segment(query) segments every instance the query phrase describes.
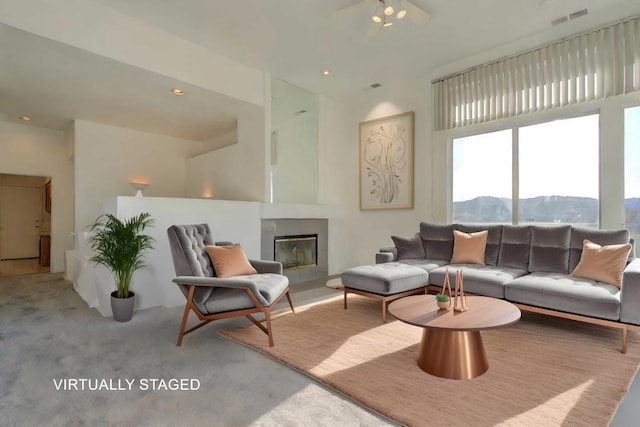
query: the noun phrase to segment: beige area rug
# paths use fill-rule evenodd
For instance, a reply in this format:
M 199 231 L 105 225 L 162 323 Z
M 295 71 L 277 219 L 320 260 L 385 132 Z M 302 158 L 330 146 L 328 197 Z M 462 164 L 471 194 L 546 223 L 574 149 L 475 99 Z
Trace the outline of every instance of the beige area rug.
M 490 426 L 499 425 L 522 426 L 607 426 L 626 392 L 640 362 L 640 340 L 636 333 L 629 333 L 629 352 L 625 355 L 620 353 L 621 331 L 528 313 L 516 325 L 482 333 L 490 366 L 489 371 L 476 379 L 464 381 L 447 380 L 434 377 L 422 371 L 415 363 L 422 329 L 394 320 L 381 324 L 379 302 L 350 294 L 348 310 L 344 310 L 341 297 L 298 308 L 296 315 L 283 311 L 273 319 L 275 347 L 269 348 L 266 336 L 253 325 L 218 331 L 224 336 L 258 350 L 316 379 L 380 414 L 408 426 Z

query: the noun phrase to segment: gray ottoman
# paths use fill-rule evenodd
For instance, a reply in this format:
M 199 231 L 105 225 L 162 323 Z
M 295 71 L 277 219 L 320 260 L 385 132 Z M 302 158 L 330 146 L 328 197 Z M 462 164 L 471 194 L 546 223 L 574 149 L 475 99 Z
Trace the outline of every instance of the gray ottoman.
M 429 280 L 429 274 L 421 268 L 395 262 L 385 263 L 355 267 L 345 271 L 341 276 L 344 289 L 344 308 L 347 309 L 347 294 L 352 293 L 380 300 L 382 301 L 382 321 L 386 322 L 386 302 L 417 293 L 426 293 Z

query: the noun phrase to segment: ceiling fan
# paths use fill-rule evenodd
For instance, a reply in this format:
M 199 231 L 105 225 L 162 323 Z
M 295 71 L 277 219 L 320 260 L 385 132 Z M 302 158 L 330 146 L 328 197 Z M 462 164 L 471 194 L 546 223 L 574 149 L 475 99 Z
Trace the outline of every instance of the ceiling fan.
M 381 28 L 391 26 L 396 21 L 407 17 L 414 22 L 418 24 L 423 24 L 427 22 L 431 15 L 408 0 L 362 0 L 353 5 L 338 10 L 334 12 L 334 16 L 343 16 L 356 11 L 367 6 L 371 6 L 375 5 L 371 15 L 372 23 L 367 32 L 367 36 L 374 36 Z

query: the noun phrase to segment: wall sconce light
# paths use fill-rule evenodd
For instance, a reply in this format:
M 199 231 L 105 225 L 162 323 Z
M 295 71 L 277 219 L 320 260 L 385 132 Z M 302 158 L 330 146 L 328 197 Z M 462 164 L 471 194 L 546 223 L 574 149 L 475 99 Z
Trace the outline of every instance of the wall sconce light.
M 142 191 L 150 185 L 148 183 L 130 182 L 130 185 L 136 190 L 137 190 L 134 197 L 138 198 L 142 198 L 143 196 Z

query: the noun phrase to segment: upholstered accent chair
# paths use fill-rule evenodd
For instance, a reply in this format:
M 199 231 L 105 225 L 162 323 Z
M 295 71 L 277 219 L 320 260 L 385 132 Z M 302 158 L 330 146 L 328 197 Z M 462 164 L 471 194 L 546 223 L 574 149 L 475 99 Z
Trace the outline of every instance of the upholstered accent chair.
M 269 345 L 274 346 L 271 323 L 271 310 L 284 295 L 287 299 L 291 310 L 295 313 L 289 293 L 288 278 L 282 274 L 282 264 L 274 261 L 249 260 L 250 264 L 256 269 L 257 273 L 226 278 L 218 278 L 204 245 L 213 245 L 224 246 L 231 242 L 214 242 L 208 224 L 198 224 L 196 225 L 172 225 L 167 231 L 175 270 L 177 277 L 173 279 L 187 299 L 179 334 L 177 346 L 181 346 L 184 335 L 196 330 L 214 320 L 239 316 L 246 317 L 268 335 Z M 190 311 L 193 311 L 201 322 L 192 328 L 185 330 Z M 251 315 L 257 313 L 264 313 L 266 326 Z

